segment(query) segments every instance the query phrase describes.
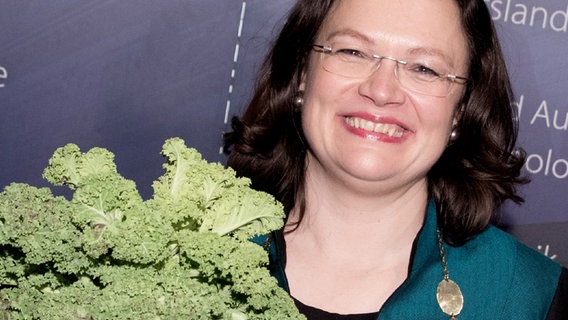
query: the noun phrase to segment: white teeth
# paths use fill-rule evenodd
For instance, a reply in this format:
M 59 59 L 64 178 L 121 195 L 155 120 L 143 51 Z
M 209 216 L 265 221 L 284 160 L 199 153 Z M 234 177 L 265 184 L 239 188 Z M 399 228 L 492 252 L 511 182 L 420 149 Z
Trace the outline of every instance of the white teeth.
M 403 136 L 404 130 L 396 125 L 381 123 L 376 123 L 359 118 L 346 117 L 345 121 L 349 126 L 360 129 L 373 132 L 385 134 L 391 137 L 399 138 Z
M 376 132 L 384 132 L 384 124 L 380 123 L 377 123 L 374 128 L 373 131 Z

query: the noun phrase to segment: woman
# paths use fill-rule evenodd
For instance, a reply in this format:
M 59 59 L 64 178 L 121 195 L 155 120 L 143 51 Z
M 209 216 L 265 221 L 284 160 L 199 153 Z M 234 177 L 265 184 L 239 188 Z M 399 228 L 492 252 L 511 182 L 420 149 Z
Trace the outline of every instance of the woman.
M 516 131 L 511 104 L 511 88 L 492 21 L 483 1 L 477 0 L 329 0 L 323 1 L 299 0 L 293 9 L 261 71 L 256 93 L 243 118 L 233 120 L 233 132 L 226 136 L 226 146 L 230 153 L 228 165 L 252 180 L 253 187 L 270 193 L 283 203 L 288 217 L 283 231 L 257 239 L 270 249 L 272 272 L 309 319 L 438 319 L 460 317 L 464 319 L 559 319 L 566 316 L 566 270 L 489 225 L 492 213 L 504 200 L 523 201 L 516 193 L 516 185 L 525 181 L 520 176 L 524 153 L 515 150 Z

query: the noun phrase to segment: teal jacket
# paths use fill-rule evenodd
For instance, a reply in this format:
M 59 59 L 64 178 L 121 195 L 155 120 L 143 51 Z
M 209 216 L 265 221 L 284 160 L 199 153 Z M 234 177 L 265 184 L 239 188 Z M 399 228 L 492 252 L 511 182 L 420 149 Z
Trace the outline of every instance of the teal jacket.
M 511 236 L 495 227 L 491 227 L 461 247 L 445 246 L 449 277 L 460 286 L 464 299 L 464 307 L 458 318 L 467 320 L 498 319 L 568 319 L 548 315 L 554 300 L 558 305 L 557 289 L 562 271 L 562 267 L 545 256 L 522 244 Z M 408 277 L 386 302 L 380 311 L 378 319 L 450 319 L 441 310 L 436 300 L 436 288 L 442 277 L 442 267 L 436 233 L 437 226 L 436 209 L 434 204 L 430 202 L 424 224 L 415 241 Z M 274 241 L 281 236 L 281 232 L 272 236 L 257 237 L 254 241 L 265 246 L 269 252 L 271 273 L 277 278 L 280 286 L 289 291 L 284 271 L 285 247 L 282 241 Z M 561 310 L 566 310 L 566 306 L 560 306 Z M 568 304 L 565 299 L 561 304 Z

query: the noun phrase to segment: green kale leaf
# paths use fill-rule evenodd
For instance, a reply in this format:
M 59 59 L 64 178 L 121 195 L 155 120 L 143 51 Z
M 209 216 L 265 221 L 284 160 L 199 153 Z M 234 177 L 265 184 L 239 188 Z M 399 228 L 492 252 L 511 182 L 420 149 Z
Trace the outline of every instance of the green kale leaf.
M 101 148 L 94 148 L 85 153 L 72 143 L 56 150 L 43 174 L 45 179 L 57 186 L 66 185 L 73 191 L 71 199 L 54 195 L 49 188 L 38 188 L 22 183 L 10 183 L 0 195 L 0 319 L 229 319 L 233 320 L 274 319 L 302 319 L 290 297 L 269 274 L 267 251 L 248 240 L 253 236 L 268 233 L 283 226 L 283 206 L 270 195 L 250 189 L 250 180 L 236 177 L 234 170 L 204 160 L 196 150 L 187 147 L 180 138 L 172 138 L 165 142 L 162 153 L 166 160 L 163 166 L 166 173 L 153 183 L 154 193 L 152 199 L 142 200 L 134 182 L 119 175 L 112 152 Z

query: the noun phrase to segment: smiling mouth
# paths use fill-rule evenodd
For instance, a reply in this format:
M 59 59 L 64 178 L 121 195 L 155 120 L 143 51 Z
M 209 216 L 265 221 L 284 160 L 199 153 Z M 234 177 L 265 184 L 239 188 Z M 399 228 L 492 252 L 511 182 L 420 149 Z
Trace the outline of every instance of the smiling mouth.
M 349 126 L 354 128 L 376 133 L 384 134 L 394 138 L 399 138 L 403 136 L 405 130 L 399 126 L 392 124 L 381 123 L 377 123 L 359 118 L 355 117 L 345 117 L 345 123 Z

